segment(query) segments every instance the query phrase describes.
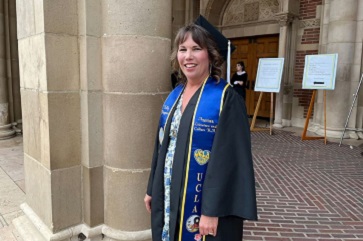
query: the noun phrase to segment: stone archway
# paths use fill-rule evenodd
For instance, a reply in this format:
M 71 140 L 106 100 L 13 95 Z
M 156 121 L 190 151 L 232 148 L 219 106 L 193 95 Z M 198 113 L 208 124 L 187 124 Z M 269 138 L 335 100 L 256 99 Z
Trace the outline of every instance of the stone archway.
M 226 8 L 224 12 L 222 21 L 221 25 L 224 26 L 238 24 L 243 24 L 253 22 L 263 22 L 273 20 L 275 20 L 275 16 L 279 11 L 279 4 L 278 0 L 231 0 L 226 6 Z
M 230 3 L 231 2 L 235 0 L 210 0 L 207 5 L 205 15 L 208 20 L 213 24 L 219 26 L 217 25 L 222 25 L 223 16 L 224 16 L 226 10 Z M 289 0 L 275 0 L 278 2 L 279 8 L 279 12 L 282 12 L 287 11 L 288 2 L 285 2 Z
M 206 10 L 206 18 L 214 25 L 219 25 L 221 24 L 222 16 L 224 15 L 224 11 L 230 0 L 210 0 L 207 5 Z

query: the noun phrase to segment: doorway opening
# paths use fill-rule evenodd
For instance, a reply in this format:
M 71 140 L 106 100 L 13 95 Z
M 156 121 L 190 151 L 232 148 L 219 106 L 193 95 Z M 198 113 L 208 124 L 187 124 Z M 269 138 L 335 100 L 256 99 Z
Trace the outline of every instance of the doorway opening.
M 248 37 L 238 38 L 231 40 L 232 44 L 236 47 L 236 49 L 231 56 L 231 75 L 236 72 L 236 66 L 237 62 L 242 61 L 244 62 L 247 74 L 248 74 L 248 79 L 246 87 L 246 101 L 247 113 L 249 116 L 253 116 L 256 107 L 260 92 L 255 92 L 254 90 L 258 64 L 260 58 L 273 58 L 278 57 L 279 35 L 268 35 Z M 271 101 L 270 94 L 264 94 L 262 100 L 257 116 L 262 119 L 270 117 L 270 105 Z

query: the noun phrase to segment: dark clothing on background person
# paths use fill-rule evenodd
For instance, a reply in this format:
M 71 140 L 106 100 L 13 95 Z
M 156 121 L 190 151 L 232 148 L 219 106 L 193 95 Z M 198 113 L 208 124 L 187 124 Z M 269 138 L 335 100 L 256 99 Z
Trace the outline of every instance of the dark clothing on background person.
M 176 86 L 178 82 L 178 74 L 179 73 L 175 72 L 171 74 L 171 80 L 172 88 L 174 89 Z
M 237 92 L 238 93 L 242 96 L 245 101 L 246 99 L 246 88 L 248 77 L 247 73 L 245 72 L 244 71 L 241 75 L 234 73 L 231 79 L 231 83 L 230 83 Z M 233 83 L 236 81 L 243 81 L 243 85 L 235 84 Z
M 231 87 L 227 87 L 224 97 L 223 108 L 220 114 L 212 146 L 209 163 L 206 172 L 202 189 L 201 210 L 202 215 L 213 217 L 219 217 L 216 236 L 209 235 L 205 236 L 207 241 L 241 241 L 243 232 L 243 220 L 257 220 L 257 215 L 255 183 L 251 150 L 250 130 L 244 102 Z M 201 90 L 200 87 L 190 100 L 183 113 L 180 122 L 173 164 L 173 174 L 171 182 L 170 205 L 170 241 L 178 241 L 178 234 L 186 170 L 186 166 L 189 150 L 191 131 L 191 126 L 193 122 L 193 117 Z M 147 195 L 152 196 L 151 205 L 152 238 L 156 241 L 160 241 L 164 223 L 164 170 L 166 155 L 170 138 L 168 134 L 172 123 L 171 117 L 167 122 L 164 130 L 165 134 L 160 146 L 157 134 L 147 190 Z M 175 105 L 169 115 L 173 116 Z

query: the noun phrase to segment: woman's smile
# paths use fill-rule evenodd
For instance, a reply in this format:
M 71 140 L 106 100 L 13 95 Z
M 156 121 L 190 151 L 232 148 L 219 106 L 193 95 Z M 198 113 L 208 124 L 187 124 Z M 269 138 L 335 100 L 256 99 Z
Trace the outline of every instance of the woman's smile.
M 185 67 L 188 68 L 192 68 L 198 66 L 195 64 L 185 64 Z
M 194 41 L 190 35 L 189 35 L 183 43 L 179 45 L 177 56 L 179 64 L 188 81 L 195 82 L 193 83 L 198 83 L 204 80 L 209 74 L 209 62 L 208 51 L 200 46 Z

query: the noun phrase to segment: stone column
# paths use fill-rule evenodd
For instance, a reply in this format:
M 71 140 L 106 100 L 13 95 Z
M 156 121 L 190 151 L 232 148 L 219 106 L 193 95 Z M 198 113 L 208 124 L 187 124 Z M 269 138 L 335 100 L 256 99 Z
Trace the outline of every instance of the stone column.
M 13 118 L 12 122 L 16 122 L 16 132 L 21 132 L 22 130 L 21 96 L 20 91 L 19 65 L 18 50 L 17 30 L 16 11 L 16 1 L 12 0 L 5 0 L 8 2 L 9 12 L 9 45 L 10 45 L 8 53 L 8 60 L 7 58 L 8 66 L 8 78 L 11 79 L 12 85 Z
M 103 114 L 104 130 L 104 197 L 105 208 L 103 233 L 107 240 L 142 240 L 151 239 L 149 216 L 145 209 L 143 201 L 150 170 L 150 165 L 160 112 L 162 104 L 170 90 L 170 64 L 172 5 L 172 1 L 159 0 L 151 1 L 143 1 L 125 0 L 121 1 L 105 0 L 102 4 L 103 24 L 102 47 Z
M 276 94 L 275 114 L 274 127 L 278 128 L 282 128 L 284 126 L 289 125 L 285 120 L 291 120 L 291 107 L 292 103 L 289 99 L 289 97 L 292 93 L 292 86 L 289 82 L 289 61 L 291 41 L 292 22 L 294 15 L 287 13 L 280 13 L 275 15 L 280 25 L 279 48 L 278 58 L 284 58 L 284 68 L 281 83 L 280 92 Z M 286 102 L 288 106 L 284 106 L 284 102 Z
M 59 1 L 17 0 L 17 8 L 20 72 L 24 127 L 24 160 L 27 201 L 21 206 L 26 215 L 14 221 L 24 240 L 56 240 L 60 241 L 79 240 L 151 240 L 149 216 L 144 207 L 143 198 L 145 194 L 156 131 L 162 104 L 170 90 L 171 2 L 158 0 L 150 2 L 99 0 L 69 0 Z
M 87 238 L 94 240 L 102 239 L 101 230 L 99 226 L 104 223 L 104 196 L 103 167 L 104 163 L 103 158 L 104 153 L 103 128 L 103 103 L 102 80 L 102 51 L 101 47 L 102 27 L 102 8 L 101 1 L 97 0 L 78 0 L 78 16 L 80 55 L 80 85 L 81 127 L 81 151 L 82 171 L 83 183 L 82 181 L 83 205 L 83 217 L 84 223 L 94 231 L 85 233 Z
M 348 113 L 350 107 L 352 103 L 352 93 L 356 90 L 359 79 L 361 50 L 361 45 L 356 43 L 357 35 L 357 18 L 358 0 L 352 0 L 342 1 L 336 0 L 331 0 L 325 8 L 328 12 L 328 16 L 324 16 L 324 27 L 328 29 L 324 29 L 322 38 L 328 41 L 320 47 L 328 53 L 338 53 L 338 60 L 335 91 L 327 91 L 327 136 L 331 137 L 340 138 Z M 318 113 L 316 118 L 318 127 L 317 133 L 324 136 L 324 112 L 322 107 Z M 355 126 L 357 109 L 355 106 L 351 118 L 350 126 Z M 351 133 L 351 137 L 357 138 L 356 133 Z
M 11 90 L 11 83 L 7 76 L 7 53 L 8 49 L 7 42 L 9 37 L 8 34 L 8 28 L 3 27 L 0 33 L 0 139 L 4 139 L 9 138 L 15 135 L 15 132 L 12 127 L 11 121 L 13 118 L 11 111 L 10 106 L 12 106 L 12 102 L 10 101 L 9 94 L 10 94 L 9 89 Z M 9 10 L 2 1 L 0 5 L 0 25 L 9 27 Z
M 61 1 L 17 0 L 16 4 L 17 10 L 19 54 L 22 104 L 23 109 L 24 155 L 24 161 L 26 192 L 26 203 L 21 206 L 26 216 L 14 221 L 24 240 L 68 240 L 79 233 L 74 227 L 82 222 L 82 187 L 80 109 L 80 91 L 78 24 L 78 1 L 68 0 Z
M 357 29 L 356 34 L 357 32 L 356 41 L 356 53 L 359 53 L 362 58 L 363 50 L 363 1 L 359 1 L 358 3 L 357 24 Z M 356 126 L 354 127 L 362 129 L 363 127 L 363 82 L 361 86 L 360 85 L 360 90 L 358 94 L 357 110 L 356 121 Z M 360 139 L 363 139 L 363 133 L 358 131 L 358 135 Z M 363 64 L 362 60 L 358 61 L 358 62 L 361 67 L 362 70 L 363 68 Z M 361 76 L 362 72 L 360 72 Z
M 329 19 L 330 5 L 329 1 L 325 1 L 325 2 L 322 8 L 322 20 L 320 25 L 321 31 L 320 29 L 319 46 L 319 54 L 326 54 L 327 52 L 328 38 Z M 309 130 L 314 132 L 318 131 L 320 127 L 319 128 L 320 123 L 324 123 L 324 92 L 318 90 L 314 106 L 314 108 L 313 123 L 310 124 L 309 129 Z
M 350 95 L 349 104 L 351 105 L 353 101 L 354 96 L 357 91 L 358 85 L 361 77 L 362 71 L 362 58 L 363 50 L 362 46 L 363 40 L 363 27 L 362 23 L 363 17 L 363 10 L 361 9 L 363 6 L 363 1 L 356 1 L 354 10 L 358 9 L 357 14 L 355 18 L 356 22 L 355 27 L 356 27 L 355 34 L 355 38 L 353 39 L 354 47 L 354 54 L 350 57 L 352 58 L 351 75 Z M 360 86 L 360 91 L 358 92 L 357 99 L 352 110 L 352 114 L 348 124 L 348 128 L 354 129 L 361 128 L 363 123 L 362 117 L 363 117 L 362 107 L 363 99 L 362 101 L 363 95 L 363 85 Z M 358 132 L 353 131 L 349 132 L 350 138 L 359 139 L 363 139 L 363 132 Z

